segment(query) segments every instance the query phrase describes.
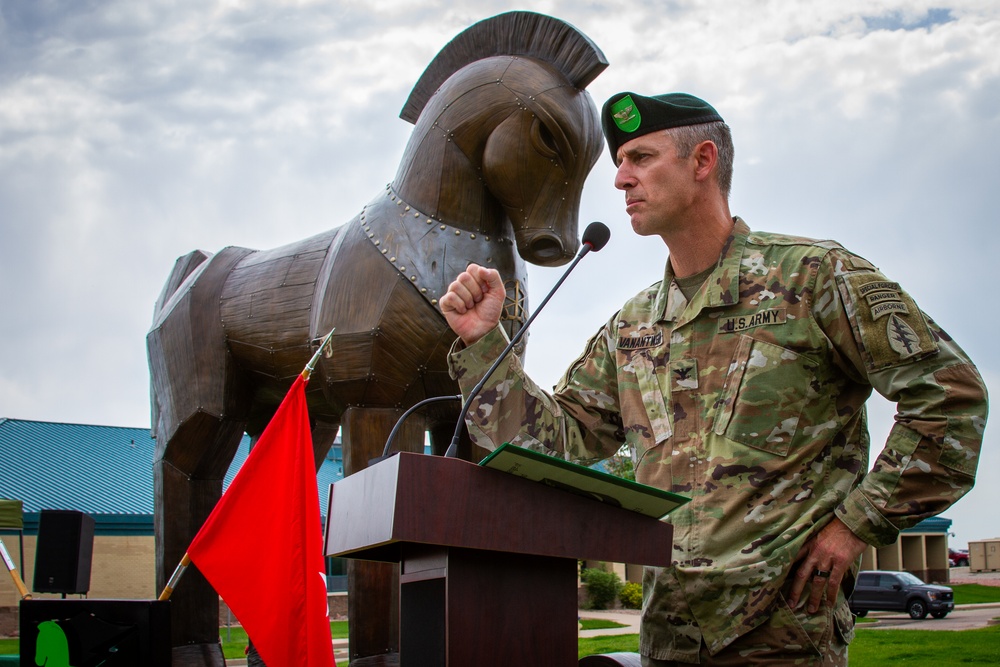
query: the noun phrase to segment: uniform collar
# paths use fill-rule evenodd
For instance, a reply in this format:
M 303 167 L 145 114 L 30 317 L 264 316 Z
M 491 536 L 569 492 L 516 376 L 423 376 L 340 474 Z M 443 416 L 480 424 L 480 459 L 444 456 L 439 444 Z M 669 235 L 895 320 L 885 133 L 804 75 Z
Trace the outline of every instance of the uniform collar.
M 694 299 L 704 298 L 703 307 L 720 307 L 735 304 L 739 299 L 739 275 L 745 247 L 750 230 L 747 224 L 737 216 L 734 220 L 733 231 L 724 246 L 714 270 L 707 280 L 703 289 Z M 668 258 L 664 278 L 656 295 L 653 312 L 661 313 L 662 320 L 672 321 L 677 320 L 683 307 L 677 302 L 684 299 L 679 289 L 674 283 L 674 275 Z

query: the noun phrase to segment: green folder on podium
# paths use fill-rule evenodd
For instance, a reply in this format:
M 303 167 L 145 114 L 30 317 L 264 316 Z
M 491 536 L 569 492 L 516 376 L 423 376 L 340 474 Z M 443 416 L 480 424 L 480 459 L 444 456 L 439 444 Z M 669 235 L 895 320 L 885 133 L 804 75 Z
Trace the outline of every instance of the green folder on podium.
M 511 444 L 506 442 L 482 460 L 479 465 L 501 471 L 591 498 L 618 507 L 636 512 L 653 518 L 660 519 L 690 499 L 684 496 L 622 478 L 591 468 Z

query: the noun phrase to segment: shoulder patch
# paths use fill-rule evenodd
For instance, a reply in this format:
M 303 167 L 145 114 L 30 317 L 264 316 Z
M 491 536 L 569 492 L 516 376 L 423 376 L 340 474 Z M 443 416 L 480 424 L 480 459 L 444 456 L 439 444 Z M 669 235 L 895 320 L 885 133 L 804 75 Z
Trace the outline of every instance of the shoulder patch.
M 881 274 L 869 271 L 846 273 L 842 278 L 842 292 L 848 312 L 855 324 L 859 339 L 868 354 L 871 370 L 877 370 L 896 366 L 937 353 L 938 346 L 923 315 L 913 300 L 897 283 L 886 280 Z

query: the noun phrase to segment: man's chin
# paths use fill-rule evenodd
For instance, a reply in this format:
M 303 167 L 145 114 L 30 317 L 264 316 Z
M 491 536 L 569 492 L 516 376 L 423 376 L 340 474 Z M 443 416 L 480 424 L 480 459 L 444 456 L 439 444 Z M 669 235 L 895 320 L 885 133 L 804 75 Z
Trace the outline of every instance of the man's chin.
M 639 217 L 634 215 L 630 217 L 630 221 L 634 234 L 641 236 L 648 236 L 653 235 L 653 233 L 648 225 Z

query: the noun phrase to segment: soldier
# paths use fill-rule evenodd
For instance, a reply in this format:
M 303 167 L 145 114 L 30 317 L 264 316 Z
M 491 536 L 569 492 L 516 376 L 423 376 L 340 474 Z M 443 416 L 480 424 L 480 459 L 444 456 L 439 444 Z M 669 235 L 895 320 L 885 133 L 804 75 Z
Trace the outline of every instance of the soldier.
M 640 643 L 643 665 L 845 664 L 854 624 L 847 603 L 864 548 L 893 544 L 901 530 L 946 509 L 972 487 L 987 414 L 986 388 L 976 368 L 950 336 L 920 310 L 910 296 L 869 262 L 836 243 L 757 232 L 728 210 L 734 150 L 729 128 L 709 103 L 681 92 L 652 97 L 622 92 L 603 105 L 602 122 L 633 230 L 642 236 L 659 236 L 670 250 L 663 280 L 638 293 L 593 336 L 552 393 L 542 392 L 524 373 L 516 356 L 506 360 L 471 407 L 467 425 L 477 445 L 490 449 L 508 442 L 587 464 L 610 456 L 624 444 L 632 446 L 637 481 L 691 497 L 669 516 L 675 541 L 672 567 L 645 569 Z M 507 342 L 499 321 L 505 292 L 497 272 L 471 264 L 441 300 L 441 309 L 459 338 L 450 357 L 451 370 L 465 393 L 473 387 Z M 897 404 L 896 424 L 871 470 L 865 404 L 873 389 Z

